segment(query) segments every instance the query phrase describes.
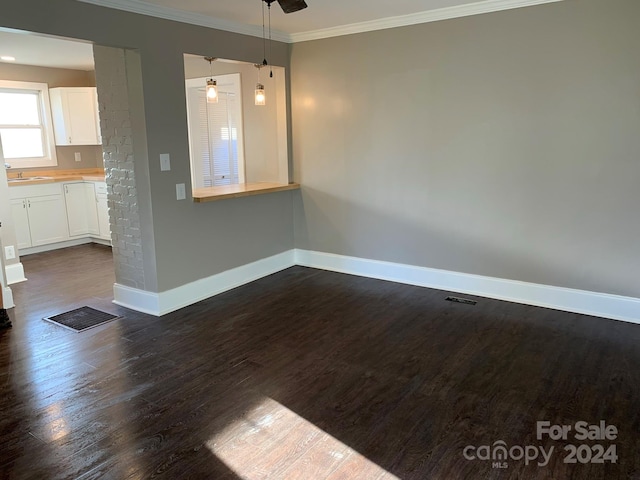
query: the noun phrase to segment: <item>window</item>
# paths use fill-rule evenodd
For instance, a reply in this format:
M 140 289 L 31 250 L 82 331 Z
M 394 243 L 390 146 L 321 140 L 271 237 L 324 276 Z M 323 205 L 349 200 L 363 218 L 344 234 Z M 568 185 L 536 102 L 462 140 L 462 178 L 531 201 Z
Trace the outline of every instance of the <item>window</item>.
M 244 162 L 242 132 L 242 111 L 240 91 L 240 74 L 214 75 L 218 85 L 219 103 L 207 103 L 205 93 L 206 78 L 191 79 L 186 82 L 188 102 L 189 135 L 191 144 L 192 180 L 194 188 L 228 185 L 244 183 Z
M 52 166 L 57 165 L 52 127 L 47 84 L 24 82 L 0 81 L 0 139 L 2 144 L 5 161 L 11 164 L 12 168 L 22 168 Z

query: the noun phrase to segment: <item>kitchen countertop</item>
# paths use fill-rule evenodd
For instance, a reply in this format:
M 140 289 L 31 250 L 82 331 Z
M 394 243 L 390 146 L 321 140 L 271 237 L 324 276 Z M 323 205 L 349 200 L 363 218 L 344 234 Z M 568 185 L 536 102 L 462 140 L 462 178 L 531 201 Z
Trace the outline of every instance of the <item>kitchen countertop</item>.
M 15 180 L 19 177 L 17 172 L 7 171 L 8 183 L 9 187 L 25 185 L 32 185 L 73 181 L 88 181 L 105 182 L 104 170 L 100 168 L 95 168 L 91 169 L 59 170 L 35 171 L 23 172 L 23 180 Z
M 300 185 L 296 183 L 285 184 L 261 182 L 249 183 L 223 186 L 209 187 L 195 189 L 192 193 L 193 201 L 197 203 L 202 203 L 227 199 L 258 195 L 283 191 L 300 189 Z

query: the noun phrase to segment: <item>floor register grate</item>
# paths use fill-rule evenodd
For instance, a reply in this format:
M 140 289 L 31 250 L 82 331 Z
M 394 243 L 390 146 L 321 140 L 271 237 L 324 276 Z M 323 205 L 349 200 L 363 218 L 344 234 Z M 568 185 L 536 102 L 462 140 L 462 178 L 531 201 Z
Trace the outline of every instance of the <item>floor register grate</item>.
M 78 332 L 93 328 L 108 322 L 121 318 L 121 317 L 86 306 L 84 306 L 67 312 L 43 318 L 43 319 L 72 330 Z

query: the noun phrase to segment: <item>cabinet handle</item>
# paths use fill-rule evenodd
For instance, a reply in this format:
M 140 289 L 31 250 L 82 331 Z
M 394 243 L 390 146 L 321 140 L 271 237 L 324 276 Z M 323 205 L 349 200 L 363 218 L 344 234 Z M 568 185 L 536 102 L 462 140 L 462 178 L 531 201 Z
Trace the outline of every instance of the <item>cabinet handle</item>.
M 23 208 L 27 209 L 26 208 L 26 201 L 23 200 Z
M 69 143 L 72 143 L 72 139 L 73 138 L 69 137 Z
M 31 203 L 30 205 L 30 200 L 27 200 L 28 205 L 29 209 L 30 207 Z

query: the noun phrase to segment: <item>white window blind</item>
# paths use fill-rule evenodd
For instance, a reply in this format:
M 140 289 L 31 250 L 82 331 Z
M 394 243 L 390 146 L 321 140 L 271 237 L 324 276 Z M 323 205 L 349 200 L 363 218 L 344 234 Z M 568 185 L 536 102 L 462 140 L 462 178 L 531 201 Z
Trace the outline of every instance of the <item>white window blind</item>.
M 214 104 L 207 103 L 204 89 L 198 89 L 198 134 L 203 178 L 205 187 L 235 184 L 239 183 L 238 152 L 238 119 L 234 116 L 235 108 L 236 97 L 234 93 L 219 92 L 219 102 Z

